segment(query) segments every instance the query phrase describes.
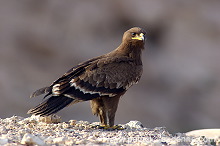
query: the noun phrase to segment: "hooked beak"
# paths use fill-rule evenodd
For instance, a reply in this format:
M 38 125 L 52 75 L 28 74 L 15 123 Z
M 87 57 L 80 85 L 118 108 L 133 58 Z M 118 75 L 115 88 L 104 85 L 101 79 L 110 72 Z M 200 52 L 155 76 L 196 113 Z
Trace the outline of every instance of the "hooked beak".
M 144 42 L 144 34 L 142 33 L 139 34 L 141 35 L 137 35 L 134 37 L 132 37 L 132 39 L 143 40 Z

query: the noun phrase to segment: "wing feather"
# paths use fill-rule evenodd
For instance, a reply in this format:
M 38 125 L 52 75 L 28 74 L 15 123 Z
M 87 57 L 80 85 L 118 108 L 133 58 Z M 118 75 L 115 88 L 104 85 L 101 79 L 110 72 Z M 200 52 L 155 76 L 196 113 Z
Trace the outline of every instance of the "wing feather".
M 53 88 L 49 87 L 44 87 L 42 88 L 37 90 L 33 93 L 31 94 L 30 98 L 38 96 L 52 91 L 50 90 Z
M 129 57 L 120 57 L 120 59 L 116 57 L 100 56 L 101 57 L 94 58 L 89 60 L 74 67 L 67 72 L 61 77 L 52 83 L 50 87 L 43 88 L 38 90 L 32 94 L 32 97 L 48 92 L 48 94 L 46 95 L 59 96 L 64 95 L 69 98 L 80 100 L 90 100 L 102 96 L 107 96 L 111 97 L 124 92 L 131 86 L 130 80 L 134 80 L 128 75 L 132 73 L 132 61 Z M 127 72 L 129 70 L 131 73 Z

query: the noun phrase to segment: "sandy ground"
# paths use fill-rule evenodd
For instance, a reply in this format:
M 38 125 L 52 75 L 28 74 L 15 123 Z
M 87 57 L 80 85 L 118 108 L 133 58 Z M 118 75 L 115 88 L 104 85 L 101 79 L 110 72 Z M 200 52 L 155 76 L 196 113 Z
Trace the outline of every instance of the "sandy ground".
M 214 139 L 209 139 L 204 136 L 187 136 L 187 134 L 181 134 L 181 133 L 173 135 L 168 132 L 164 127 L 148 128 L 142 126 L 141 122 L 137 121 L 131 121 L 126 124 L 121 124 L 121 130 L 111 130 L 101 129 L 97 128 L 98 122 L 90 123 L 86 121 L 81 121 L 71 120 L 67 122 L 61 122 L 61 120 L 58 116 L 54 115 L 55 116 L 46 118 L 35 116 L 25 118 L 17 116 L 13 116 L 9 118 L 4 119 L 0 119 L 0 145 L 19 145 L 23 144 L 32 145 L 76 145 L 74 144 L 82 145 L 157 145 L 155 146 L 164 145 L 208 145 L 212 144 L 214 145 L 218 144 L 218 138 Z

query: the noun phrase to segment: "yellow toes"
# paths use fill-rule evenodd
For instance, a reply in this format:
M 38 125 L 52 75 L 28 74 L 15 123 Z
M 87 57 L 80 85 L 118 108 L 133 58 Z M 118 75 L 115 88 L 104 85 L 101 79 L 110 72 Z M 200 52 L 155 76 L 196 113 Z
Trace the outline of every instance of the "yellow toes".
M 108 125 L 96 125 L 91 128 L 101 129 L 104 129 L 109 131 L 116 130 L 123 130 L 125 129 L 121 126 L 117 125 L 115 125 L 111 127 Z
M 114 125 L 114 126 L 108 128 L 112 128 L 114 130 L 124 130 L 124 128 L 123 127 L 118 125 Z

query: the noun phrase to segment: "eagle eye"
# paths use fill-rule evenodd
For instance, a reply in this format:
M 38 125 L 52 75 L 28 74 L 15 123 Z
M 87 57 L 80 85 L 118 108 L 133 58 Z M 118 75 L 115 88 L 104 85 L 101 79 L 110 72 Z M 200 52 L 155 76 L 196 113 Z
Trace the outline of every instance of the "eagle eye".
M 132 34 L 131 32 L 132 36 L 134 36 L 138 33 L 133 32 Z

